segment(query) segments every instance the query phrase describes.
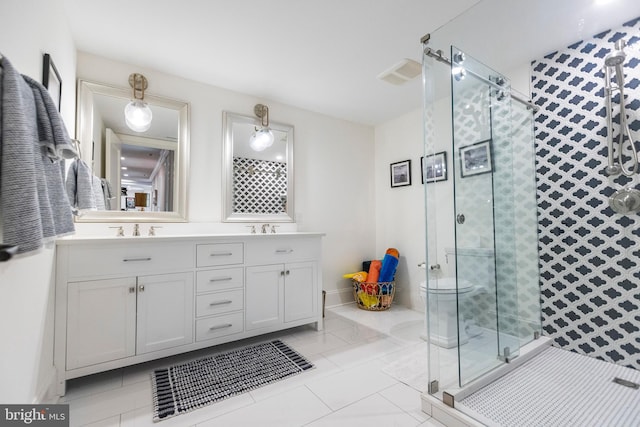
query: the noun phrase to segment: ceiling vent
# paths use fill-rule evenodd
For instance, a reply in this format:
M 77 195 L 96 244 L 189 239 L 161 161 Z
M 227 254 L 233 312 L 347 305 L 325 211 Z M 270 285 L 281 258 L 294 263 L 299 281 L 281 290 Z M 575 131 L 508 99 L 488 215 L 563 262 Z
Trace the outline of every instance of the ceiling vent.
M 410 59 L 404 59 L 389 69 L 378 75 L 377 78 L 379 79 L 395 85 L 401 85 L 413 79 L 421 74 L 422 68 L 420 63 Z

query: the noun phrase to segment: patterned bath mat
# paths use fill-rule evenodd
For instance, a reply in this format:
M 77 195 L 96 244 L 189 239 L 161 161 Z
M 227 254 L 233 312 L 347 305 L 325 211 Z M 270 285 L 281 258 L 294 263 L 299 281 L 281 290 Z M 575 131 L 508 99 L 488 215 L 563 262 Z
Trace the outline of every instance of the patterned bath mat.
M 166 368 L 155 370 L 152 374 L 152 386 L 154 409 L 153 421 L 158 421 L 191 411 L 213 403 L 251 390 L 313 368 L 314 365 L 280 340 L 268 342 L 203 358 Z

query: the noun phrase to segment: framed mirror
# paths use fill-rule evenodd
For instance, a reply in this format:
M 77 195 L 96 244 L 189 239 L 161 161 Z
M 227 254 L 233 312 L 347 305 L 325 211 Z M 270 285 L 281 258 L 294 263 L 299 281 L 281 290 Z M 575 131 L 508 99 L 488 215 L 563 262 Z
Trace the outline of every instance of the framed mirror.
M 294 191 L 293 166 L 294 130 L 293 126 L 270 121 L 269 126 L 274 135 L 273 145 L 261 151 L 256 151 L 250 147 L 250 139 L 260 125 L 258 118 L 227 112 L 223 112 L 224 143 L 223 148 L 223 222 L 294 222 Z
M 76 137 L 79 141 L 80 159 L 88 168 L 93 176 L 93 182 L 101 182 L 104 196 L 93 209 L 79 209 L 78 222 L 184 222 L 188 219 L 186 210 L 189 151 L 189 104 L 181 101 L 145 94 L 144 99 L 152 110 L 153 118 L 150 128 L 143 132 L 134 132 L 125 123 L 124 108 L 132 100 L 132 90 L 83 80 L 78 80 L 77 122 Z

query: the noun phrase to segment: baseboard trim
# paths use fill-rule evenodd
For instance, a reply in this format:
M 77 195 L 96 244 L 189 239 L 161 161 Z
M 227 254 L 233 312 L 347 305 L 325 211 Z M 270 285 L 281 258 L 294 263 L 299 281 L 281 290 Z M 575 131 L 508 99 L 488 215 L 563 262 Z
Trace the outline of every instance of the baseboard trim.
M 346 288 L 342 288 L 335 290 L 326 291 L 325 307 L 334 307 L 354 302 L 353 292 L 351 287 Z
M 56 392 L 56 369 L 51 369 L 47 378 L 41 385 L 39 390 L 37 390 L 36 395 L 33 400 L 31 404 L 55 404 L 59 402 L 59 398 Z

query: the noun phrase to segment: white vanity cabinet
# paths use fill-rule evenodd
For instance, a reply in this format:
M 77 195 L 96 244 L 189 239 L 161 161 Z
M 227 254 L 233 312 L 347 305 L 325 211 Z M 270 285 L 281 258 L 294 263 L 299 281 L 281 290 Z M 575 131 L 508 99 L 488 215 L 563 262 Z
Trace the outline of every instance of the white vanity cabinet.
M 292 233 L 288 234 L 114 238 L 67 238 L 58 240 L 56 248 L 55 334 L 54 362 L 57 373 L 57 392 L 64 396 L 66 380 L 91 374 L 310 323 L 322 329 L 321 290 L 321 233 Z
M 247 243 L 245 315 L 247 330 L 257 330 L 274 327 L 317 317 L 320 309 L 319 304 L 318 261 L 320 257 L 320 245 L 316 238 L 302 238 L 286 240 L 270 239 L 266 238 Z
M 145 353 L 188 344 L 193 341 L 193 283 L 192 272 L 163 275 L 132 277 L 74 282 L 67 283 L 67 332 L 66 365 L 67 369 L 75 369 Z

